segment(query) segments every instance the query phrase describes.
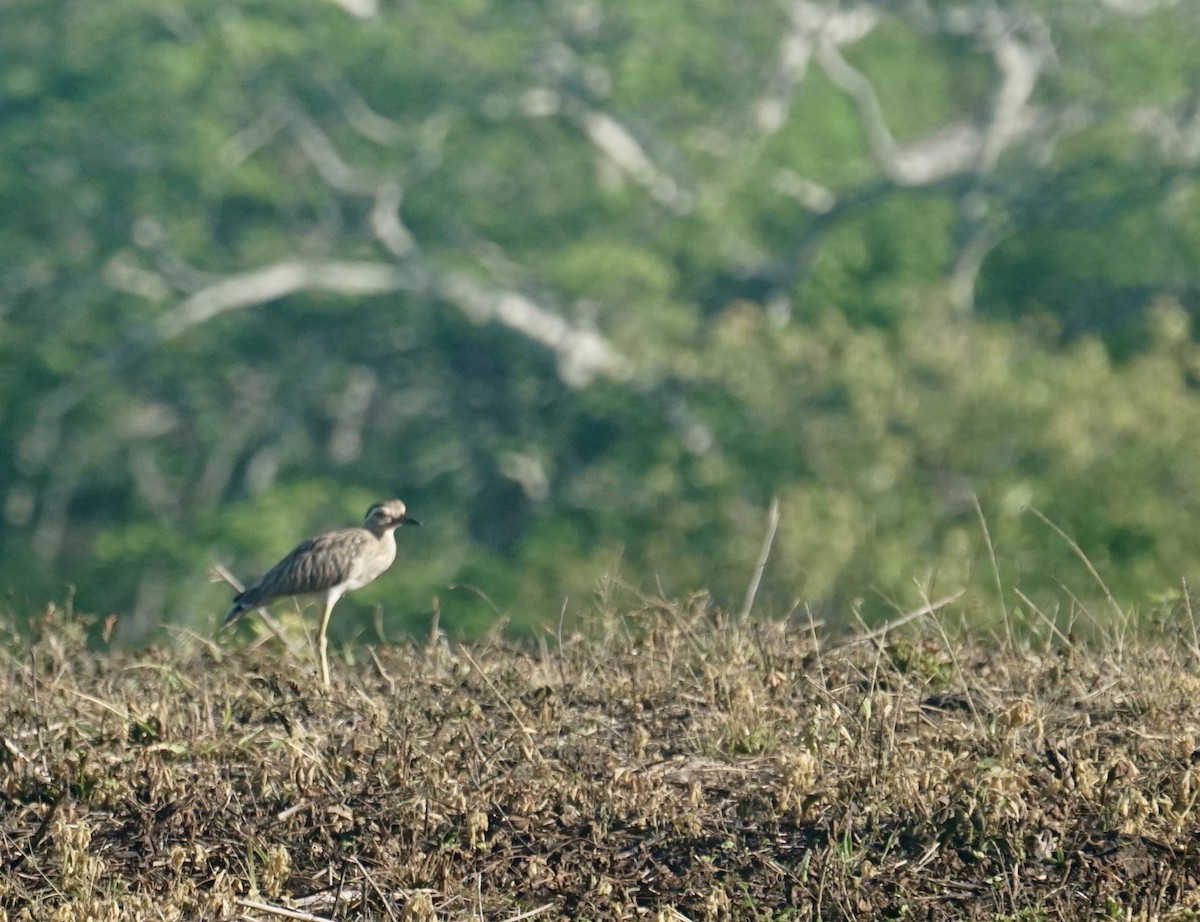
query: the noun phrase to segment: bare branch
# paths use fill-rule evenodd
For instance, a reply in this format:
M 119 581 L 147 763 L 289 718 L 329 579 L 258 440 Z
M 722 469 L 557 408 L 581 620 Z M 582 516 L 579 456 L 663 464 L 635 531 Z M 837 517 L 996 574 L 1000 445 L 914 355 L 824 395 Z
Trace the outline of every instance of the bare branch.
M 102 269 L 102 278 L 111 288 L 137 297 L 156 302 L 164 300 L 172 295 L 170 289 L 159 273 L 146 269 L 139 265 L 129 250 L 120 250 L 106 261 Z
M 989 24 L 988 32 L 995 61 L 1004 78 L 993 97 L 991 122 L 987 127 L 982 150 L 983 165 L 989 168 L 994 166 L 1003 150 L 1027 134 L 1037 121 L 1037 111 L 1030 102 L 1040 76 L 1053 58 L 1053 48 L 1048 38 L 1038 41 L 1020 41 L 1008 22 L 996 13 Z
M 825 214 L 832 210 L 837 203 L 837 197 L 830 189 L 790 170 L 781 170 L 771 177 L 770 184 L 772 189 L 779 194 L 789 197 L 808 210 L 818 214 Z
M 782 39 L 777 72 L 755 109 L 759 130 L 769 135 L 785 122 L 791 95 L 812 59 L 854 103 L 873 158 L 890 181 L 902 186 L 924 185 L 964 171 L 994 166 L 1002 151 L 1024 136 L 1037 124 L 1037 112 L 1030 102 L 1040 74 L 1053 59 L 1053 49 L 1039 20 L 985 8 L 940 24 L 931 20 L 930 25 L 971 36 L 986 44 L 1002 77 L 992 99 L 990 116 L 982 128 L 975 119 L 962 118 L 917 141 L 900 145 L 891 133 L 872 83 L 846 60 L 840 49 L 867 36 L 881 19 L 879 10 L 866 4 L 849 9 L 824 7 L 808 0 L 798 0 L 789 7 L 789 27 Z
M 668 173 L 656 165 L 643 146 L 616 117 L 594 108 L 591 100 L 604 94 L 611 80 L 605 71 L 583 66 L 569 49 L 557 45 L 546 57 L 540 76 L 550 85 L 533 85 L 526 90 L 520 101 L 521 111 L 529 118 L 563 117 L 577 127 L 603 157 L 602 164 L 646 191 L 654 200 L 680 215 L 690 213 L 694 206 L 694 196 L 686 190 Z
M 358 93 L 349 80 L 340 74 L 327 81 L 326 87 L 340 108 L 348 124 L 362 136 L 384 147 L 392 147 L 401 141 L 404 136 L 404 130 L 400 124 L 374 111 Z
M 634 137 L 614 118 L 602 112 L 588 111 L 582 114 L 579 120 L 583 132 L 608 160 L 635 183 L 645 189 L 652 198 L 678 214 L 688 214 L 693 206 L 693 197 L 681 189 L 673 178 L 657 168 Z
M 288 123 L 302 150 L 325 181 L 336 190 L 349 194 L 370 196 L 376 199 L 370 220 L 372 230 L 376 237 L 391 254 L 398 257 L 409 254 L 416 246 L 414 238 L 401 221 L 399 212 L 404 190 L 398 181 L 367 176 L 344 160 L 329 137 L 293 101 L 286 109 Z M 351 111 L 359 123 L 370 122 L 370 130 L 378 132 L 386 121 L 369 110 L 363 102 L 346 87 L 342 100 L 347 103 L 343 110 L 349 121 Z
M 369 177 L 345 161 L 330 139 L 307 115 L 295 101 L 289 101 L 284 107 L 286 122 L 302 151 L 313 165 L 323 180 L 336 190 L 349 194 L 364 195 L 374 195 L 380 181 Z
M 378 187 L 375 194 L 375 204 L 371 214 L 371 227 L 376 237 L 391 254 L 397 257 L 409 255 L 416 247 L 416 241 L 400 219 L 400 209 L 403 193 L 402 187 L 398 182 L 384 181 Z
M 270 108 L 250 124 L 233 135 L 222 147 L 217 155 L 218 162 L 228 169 L 234 169 L 269 143 L 285 126 L 287 120 L 284 104 L 277 104 Z
M 340 7 L 351 16 L 360 20 L 366 20 L 376 17 L 379 11 L 378 0 L 331 0 L 329 1 Z
M 393 178 L 373 177 L 353 166 L 342 156 L 331 139 L 305 112 L 297 100 L 285 99 L 273 106 L 256 121 L 232 137 L 221 150 L 219 160 L 229 169 L 235 168 L 268 143 L 285 127 L 293 135 L 300 149 L 322 179 L 332 188 L 347 195 L 368 196 L 375 200 L 370 220 L 371 230 L 383 246 L 394 256 L 405 256 L 415 248 L 415 241 L 401 220 L 399 210 L 403 195 L 403 186 Z M 379 143 L 391 146 L 399 139 L 400 130 L 397 124 L 373 112 L 344 79 L 339 79 L 329 87 L 349 125 L 361 134 Z
M 1146 16 L 1164 9 L 1173 9 L 1183 4 L 1186 0 L 1100 0 L 1103 4 L 1115 12 L 1134 17 Z
M 575 326 L 521 294 L 510 291 L 490 291 L 462 274 L 446 276 L 439 286 L 440 293 L 458 306 L 475 322 L 496 321 L 551 349 L 558 357 L 560 375 L 567 384 L 582 388 L 598 377 L 623 380 L 632 376 L 633 365 L 597 332 Z
M 632 375 L 632 364 L 596 331 L 578 327 L 517 292 L 488 289 L 462 275 L 437 276 L 416 267 L 369 262 L 329 261 L 312 263 L 289 261 L 231 276 L 192 295 L 159 319 L 156 330 L 160 340 L 171 339 L 228 311 L 258 306 L 304 290 L 322 290 L 344 295 L 368 295 L 399 291 L 441 296 L 460 308 L 475 322 L 495 321 L 552 350 L 558 356 L 560 375 L 569 385 L 582 388 L 598 377 L 623 380 Z
M 836 45 L 856 42 L 871 32 L 879 21 L 878 11 L 866 4 L 847 9 L 836 5 L 825 6 L 806 0 L 797 0 L 788 6 L 788 25 L 781 39 L 777 66 L 766 91 L 756 104 L 754 117 L 759 131 L 765 135 L 772 134 L 785 123 L 796 87 L 803 79 L 817 44 L 822 41 Z
M 966 312 L 973 308 L 976 284 L 986 258 L 992 250 L 1009 232 L 1008 224 L 1001 222 L 988 223 L 981 220 L 968 220 L 969 231 L 960 242 L 957 255 L 951 268 L 947 283 L 948 293 L 951 303 L 961 311 Z
M 230 276 L 194 294 L 159 319 L 156 330 L 163 341 L 172 338 L 225 312 L 260 305 L 303 290 L 323 290 L 349 295 L 371 295 L 404 290 L 415 291 L 424 290 L 424 280 L 416 269 L 371 262 L 330 261 L 309 263 L 297 261 L 286 261 L 263 268 Z
M 850 97 L 855 104 L 872 155 L 883 172 L 896 184 L 904 186 L 922 185 L 961 171 L 978 160 L 982 139 L 980 131 L 965 120 L 945 127 L 935 134 L 903 148 L 897 144 L 887 126 L 879 100 L 869 80 L 846 61 L 833 43 L 823 41 L 817 47 L 816 58 L 829 78 Z
M 172 520 L 178 514 L 181 498 L 181 492 L 178 478 L 169 477 L 159 464 L 152 450 L 146 444 L 135 444 L 129 449 L 127 462 L 131 482 L 137 494 L 160 520 Z

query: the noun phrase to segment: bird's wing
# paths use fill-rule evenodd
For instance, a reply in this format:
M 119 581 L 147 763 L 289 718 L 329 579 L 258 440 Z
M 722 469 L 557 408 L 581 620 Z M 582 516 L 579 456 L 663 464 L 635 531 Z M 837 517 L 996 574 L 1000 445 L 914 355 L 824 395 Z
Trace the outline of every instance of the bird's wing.
M 320 592 L 344 582 L 352 576 L 356 560 L 372 539 L 371 534 L 362 528 L 348 528 L 323 533 L 306 540 L 298 546 L 243 593 L 244 599 L 250 605 L 257 605 L 280 596 Z

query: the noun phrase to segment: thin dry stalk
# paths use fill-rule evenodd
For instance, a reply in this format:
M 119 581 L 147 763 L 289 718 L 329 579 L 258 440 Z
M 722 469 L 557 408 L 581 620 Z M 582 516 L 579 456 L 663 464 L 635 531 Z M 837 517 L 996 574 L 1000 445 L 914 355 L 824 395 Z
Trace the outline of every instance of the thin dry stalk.
M 244 908 L 302 922 L 334 922 L 334 920 L 306 912 L 266 903 L 256 900 L 238 897 L 236 902 Z
M 1129 625 L 1128 615 L 1118 604 L 1101 576 L 1078 543 L 1064 532 L 1061 528 L 1035 507 L 1029 505 L 1028 510 L 1058 535 L 1084 565 L 1090 575 L 1103 593 L 1116 619 L 1122 626 L 1122 642 Z
M 780 502 L 777 496 L 772 498 L 768 511 L 767 526 L 757 562 L 747 589 L 739 616 L 739 620 L 745 620 L 750 614 L 770 553 L 780 519 Z
M 873 643 L 884 637 L 889 633 L 905 625 L 918 619 L 934 613 L 952 604 L 964 595 L 965 590 L 959 590 L 934 602 L 928 602 L 920 607 L 909 612 L 882 625 L 877 628 L 856 634 L 839 644 L 841 646 L 866 642 Z
M 1016 650 L 1015 640 L 1008 608 L 1006 601 L 998 563 L 989 528 L 977 495 L 972 493 L 972 498 L 988 554 L 995 585 L 998 603 L 1000 607 L 1008 649 Z
M 1044 613 L 1039 606 L 1035 603 L 1022 591 L 1018 588 L 1014 588 L 1014 592 L 1017 596 L 1033 613 L 1037 615 L 1066 649 L 1074 649 L 1075 643 L 1057 625 L 1054 620 Z

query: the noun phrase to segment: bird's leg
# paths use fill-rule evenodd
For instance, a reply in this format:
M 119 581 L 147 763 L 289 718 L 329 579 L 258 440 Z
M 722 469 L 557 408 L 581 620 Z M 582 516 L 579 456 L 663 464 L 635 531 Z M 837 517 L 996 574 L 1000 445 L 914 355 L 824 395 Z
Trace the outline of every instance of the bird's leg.
M 332 610 L 338 599 L 332 594 L 326 597 L 317 640 L 318 644 L 319 661 L 322 683 L 329 687 L 330 681 L 329 669 L 327 659 L 327 638 L 326 633 Z

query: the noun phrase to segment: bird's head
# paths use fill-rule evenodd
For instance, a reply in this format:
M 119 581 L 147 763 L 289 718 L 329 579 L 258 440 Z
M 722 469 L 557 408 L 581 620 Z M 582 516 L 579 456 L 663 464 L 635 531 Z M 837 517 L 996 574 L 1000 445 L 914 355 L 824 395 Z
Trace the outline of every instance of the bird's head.
M 408 515 L 405 504 L 400 500 L 394 499 L 374 504 L 368 511 L 364 520 L 363 527 L 379 535 L 387 531 L 406 524 L 415 525 L 421 525 L 420 521 Z

